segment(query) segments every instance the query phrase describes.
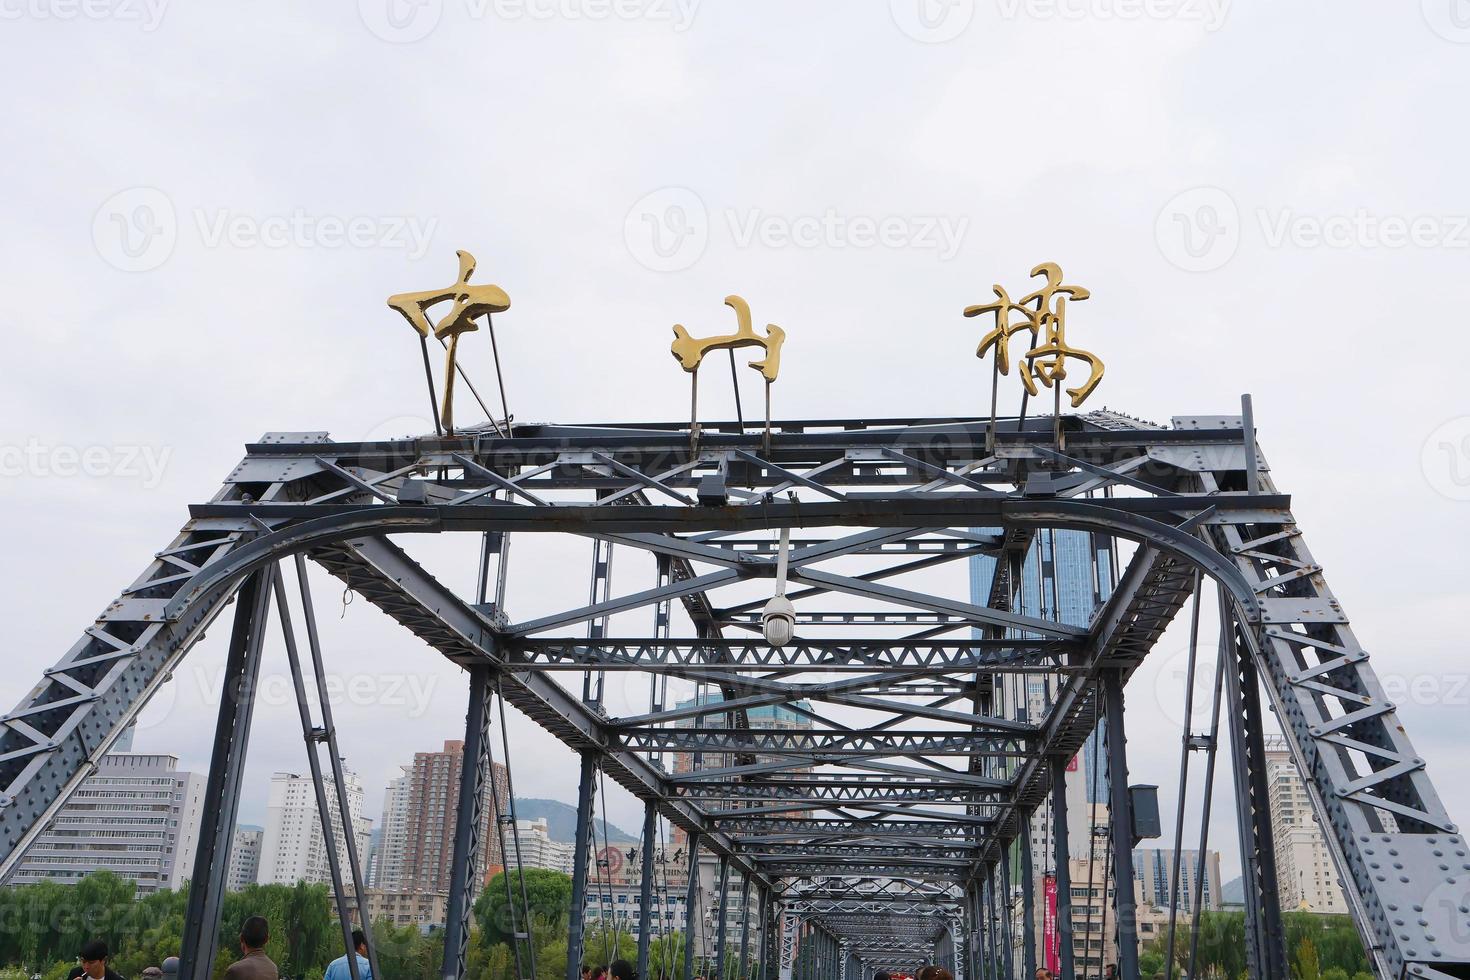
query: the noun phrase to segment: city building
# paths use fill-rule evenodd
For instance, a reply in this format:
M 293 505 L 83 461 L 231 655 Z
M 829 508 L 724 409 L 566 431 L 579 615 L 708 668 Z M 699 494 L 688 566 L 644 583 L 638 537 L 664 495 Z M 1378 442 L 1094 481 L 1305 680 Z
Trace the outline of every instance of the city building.
M 259 874 L 261 850 L 264 833 L 264 828 L 251 825 L 237 825 L 232 839 L 227 877 L 227 888 L 231 891 L 241 891 L 248 885 L 257 883 Z
M 365 892 L 368 918 L 373 923 L 390 922 L 394 927 L 417 926 L 424 932 L 443 927 L 447 918 L 448 892 L 409 892 L 367 888 Z M 349 893 L 348 902 L 355 902 Z
M 396 872 L 388 871 L 384 882 L 396 882 L 398 890 L 404 892 L 448 892 L 451 886 L 453 847 L 457 821 L 460 778 L 464 759 L 464 743 L 459 740 L 445 741 L 442 752 L 416 752 L 412 767 L 405 771 L 406 791 L 402 860 Z M 481 844 L 472 880 L 476 889 L 503 866 L 500 844 L 494 828 L 497 815 L 508 811 L 506 767 L 496 762 L 494 783 L 496 799 L 485 806 L 480 831 Z
M 521 867 L 554 870 L 568 875 L 572 873 L 574 861 L 574 847 L 572 843 L 553 840 L 550 835 L 548 821 L 542 817 L 530 821 L 518 820 L 515 826 L 515 837 L 506 839 L 507 857 L 507 866 L 514 867 L 518 858 Z
M 1173 848 L 1136 848 L 1133 853 L 1136 880 L 1141 883 L 1143 903 L 1167 908 L 1170 903 L 1174 857 Z M 1209 911 L 1219 910 L 1223 906 L 1219 853 L 1210 849 L 1206 853 L 1202 878 L 1201 909 Z M 1199 853 L 1195 850 L 1181 850 L 1178 909 L 1192 915 Z
M 1348 909 L 1337 871 L 1323 833 L 1311 808 L 1307 790 L 1283 737 L 1275 736 L 1266 738 L 1266 759 L 1268 793 L 1278 884 L 1278 898 L 1282 909 L 1304 909 L 1316 912 L 1345 914 Z
M 267 807 L 267 820 L 261 844 L 260 867 L 257 879 L 261 884 L 293 884 L 298 881 L 331 883 L 330 868 L 311 776 L 278 771 L 272 776 Z M 372 822 L 362 815 L 363 791 L 357 774 L 349 770 L 345 774 L 349 812 L 347 818 L 359 856 L 365 856 Z M 328 782 L 326 797 L 339 861 L 344 877 L 350 873 L 347 845 L 335 790 Z
M 369 868 L 368 887 L 389 892 L 398 891 L 401 887 L 406 840 L 411 766 L 400 766 L 400 775 L 390 780 L 385 793 L 383 810 L 378 829 L 379 840 Z
M 73 884 L 95 870 L 105 869 L 135 883 L 140 896 L 164 889 L 177 889 L 190 877 L 199 834 L 205 780 L 202 775 L 179 771 L 176 755 L 118 752 L 103 755 L 96 772 L 84 780 L 21 858 L 6 883 L 20 886 L 45 880 Z

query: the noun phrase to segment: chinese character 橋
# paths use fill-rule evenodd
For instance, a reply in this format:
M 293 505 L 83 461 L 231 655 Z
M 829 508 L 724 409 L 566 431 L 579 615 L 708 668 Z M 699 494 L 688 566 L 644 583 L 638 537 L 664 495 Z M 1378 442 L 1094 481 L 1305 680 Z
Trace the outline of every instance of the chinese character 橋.
M 1022 384 L 1033 397 L 1038 393 L 1037 380 L 1050 389 L 1068 378 L 1066 362 L 1069 358 L 1085 363 L 1090 370 L 1086 381 L 1077 387 L 1065 389 L 1073 407 L 1077 407 L 1091 394 L 1103 377 L 1105 364 L 1095 354 L 1069 345 L 1065 336 L 1067 299 L 1081 302 L 1091 295 L 1085 287 L 1063 284 L 1060 266 L 1047 262 L 1032 268 L 1030 276 L 1044 278 L 1043 286 L 1014 302 L 1001 285 L 992 286 L 997 301 L 968 307 L 963 311 L 967 318 L 993 312 L 996 326 L 981 339 L 975 355 L 982 359 L 993 346 L 998 373 L 1009 375 L 1011 363 L 1009 340 L 1018 333 L 1029 332 L 1030 346 L 1018 362 Z

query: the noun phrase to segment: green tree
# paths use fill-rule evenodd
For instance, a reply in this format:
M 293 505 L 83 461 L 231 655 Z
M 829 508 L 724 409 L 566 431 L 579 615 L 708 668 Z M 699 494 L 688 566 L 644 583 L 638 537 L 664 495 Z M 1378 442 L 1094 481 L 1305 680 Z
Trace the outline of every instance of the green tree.
M 488 945 L 510 944 L 514 929 L 511 905 L 507 902 L 506 885 L 508 877 L 514 905 L 514 923 L 525 929 L 528 920 L 533 935 L 547 934 L 547 940 L 557 932 L 566 932 L 571 903 L 572 885 L 570 876 L 549 869 L 528 868 L 501 872 L 493 877 L 475 902 L 474 911 L 482 942 Z M 522 906 L 522 880 L 530 912 Z M 538 975 L 542 973 L 538 957 Z
M 1294 976 L 1299 980 L 1321 980 L 1320 964 L 1315 945 L 1311 938 L 1303 938 L 1296 948 Z

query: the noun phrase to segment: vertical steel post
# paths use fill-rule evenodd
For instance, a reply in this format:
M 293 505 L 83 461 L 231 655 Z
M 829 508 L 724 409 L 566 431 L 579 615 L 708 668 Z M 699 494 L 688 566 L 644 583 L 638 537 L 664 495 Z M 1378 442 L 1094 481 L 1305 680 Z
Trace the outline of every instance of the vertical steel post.
M 485 787 L 489 766 L 490 689 L 490 667 L 488 663 L 474 665 L 468 669 L 470 690 L 466 719 L 464 746 L 456 809 L 455 835 L 452 848 L 451 880 L 446 913 L 444 954 L 441 976 L 449 980 L 458 980 L 464 976 L 469 942 L 476 865 L 479 857 L 481 816 L 485 802 Z
M 769 943 L 769 890 L 764 887 L 758 886 L 758 926 L 759 930 L 757 942 L 756 964 L 758 975 L 767 976 L 767 962 Z M 741 980 L 750 980 L 749 974 Z
M 316 744 L 326 738 L 326 729 L 318 730 L 313 724 L 290 610 L 286 597 L 284 582 L 278 563 L 269 565 L 270 582 L 275 599 L 294 689 L 327 861 L 329 874 L 351 980 L 360 980 L 356 952 L 352 939 L 352 923 L 340 865 L 340 858 Z M 343 835 L 351 836 L 350 812 L 338 812 Z M 354 893 L 354 901 L 362 902 L 360 886 Z M 325 688 L 318 688 L 319 693 L 324 693 Z
M 1063 977 L 1074 977 L 1072 906 L 1068 835 L 1068 818 L 1065 781 L 1066 757 L 1057 756 L 1050 759 L 1051 781 L 1051 799 L 1053 814 L 1054 857 L 1057 896 L 1056 927 L 1058 938 L 1060 972 Z
M 580 980 L 585 923 L 586 886 L 588 875 L 592 833 L 592 820 L 595 786 L 595 769 L 593 752 L 581 752 L 571 904 L 569 917 L 566 980 Z
M 695 961 L 695 932 L 698 922 L 696 911 L 698 898 L 698 849 L 699 839 L 697 833 L 689 832 L 688 837 L 689 856 L 688 861 L 688 881 L 686 893 L 686 919 L 683 976 L 683 980 L 693 980 Z M 579 980 L 569 976 L 568 980 Z
M 1023 975 L 1026 980 L 1033 980 L 1037 967 L 1035 918 L 1036 908 L 1034 865 L 1031 836 L 1034 809 L 1025 812 L 1023 816 L 1023 828 L 1020 840 L 1022 849 L 1023 925 Z
M 1004 976 L 1009 980 L 1015 977 L 1014 964 L 1014 941 L 1011 912 L 1013 902 L 1009 855 L 1002 856 L 1002 863 L 1000 868 L 1001 898 L 999 905 L 1002 918 L 999 931 L 1002 941 Z
M 294 558 L 314 675 L 321 705 L 322 716 L 337 799 L 346 838 L 345 842 L 362 931 L 367 944 L 369 967 L 374 977 L 381 976 L 376 945 L 372 934 L 359 853 L 354 834 L 347 826 L 350 814 L 342 757 L 339 751 L 330 700 L 325 694 L 327 685 L 316 618 L 307 576 L 306 556 L 298 554 Z M 350 951 L 350 964 L 354 964 L 355 958 Z
M 1138 980 L 1137 920 L 1132 853 L 1133 812 L 1128 782 L 1123 680 L 1122 674 L 1115 669 L 1103 672 L 1102 683 L 1106 707 L 1109 766 L 1110 818 L 1113 856 L 1114 903 L 1117 933 L 1119 974 L 1122 980 Z
M 1258 673 L 1248 651 L 1236 641 L 1235 624 L 1229 597 L 1221 589 L 1221 642 L 1229 645 L 1230 656 L 1224 659 L 1232 760 L 1246 908 L 1246 944 L 1251 976 L 1288 976 L 1283 923 L 1278 901 L 1278 885 L 1269 809 Z
M 248 577 L 238 593 L 210 764 L 204 797 L 211 805 L 204 807 L 187 903 L 181 949 L 180 980 L 209 980 L 219 946 L 220 915 L 239 800 L 241 775 L 247 751 L 260 664 L 261 646 L 268 618 L 269 603 L 268 572 L 260 570 Z
M 750 896 L 750 877 L 748 871 L 742 875 L 741 928 L 737 976 L 742 980 L 746 977 L 749 958 Z
M 657 827 L 657 811 L 652 801 L 646 801 L 642 839 L 640 890 L 639 934 L 637 952 L 637 973 L 640 978 L 647 977 L 649 961 L 653 914 L 654 844 Z
M 724 980 L 724 969 L 726 949 L 728 913 L 727 905 L 728 897 L 729 855 L 721 854 L 718 860 L 718 898 L 715 904 L 719 917 L 716 930 L 715 976 L 720 980 Z

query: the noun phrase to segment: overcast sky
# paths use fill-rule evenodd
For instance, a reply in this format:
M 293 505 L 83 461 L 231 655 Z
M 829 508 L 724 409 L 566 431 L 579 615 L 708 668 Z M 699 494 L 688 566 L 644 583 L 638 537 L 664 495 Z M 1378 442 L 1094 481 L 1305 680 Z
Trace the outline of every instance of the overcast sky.
M 523 421 L 664 420 L 687 413 L 687 382 L 666 353 L 673 322 L 708 333 L 729 323 L 721 298 L 737 291 L 789 337 L 774 398 L 777 417 L 971 416 L 986 408 L 988 370 L 972 357 L 978 326 L 959 312 L 1049 259 L 1094 295 L 1069 318 L 1070 339 L 1105 356 L 1109 374 L 1093 401 L 1161 422 L 1176 414 L 1235 414 L 1241 392 L 1254 393 L 1263 450 L 1377 669 L 1401 690 L 1401 716 L 1454 816 L 1470 816 L 1470 786 L 1456 775 L 1470 702 L 1463 602 L 1470 585 L 1470 405 L 1462 386 L 1470 289 L 1463 103 L 1470 66 L 1470 7 L 1463 1 L 1234 4 L 1219 0 L 361 0 L 361 4 L 173 4 L 158 0 L 0 0 L 0 64 L 10 95 L 0 173 L 7 189 L 0 267 L 4 386 L 0 386 L 0 536 L 8 648 L 0 701 L 13 705 L 216 487 L 249 442 L 269 431 L 326 430 L 339 440 L 428 430 L 416 343 L 383 297 L 450 281 L 459 247 L 514 299 L 497 326 L 511 410 Z M 317 582 L 332 669 L 370 680 L 337 707 L 347 761 L 363 775 L 373 818 L 395 767 L 463 730 L 463 676 L 360 601 L 340 618 L 340 589 Z M 178 753 L 187 768 L 205 769 L 225 630 L 215 630 L 150 711 L 136 747 Z M 585 542 L 534 548 L 516 570 L 511 613 L 573 605 L 584 595 Z M 294 705 L 277 697 L 256 718 L 241 819 L 263 821 L 269 773 L 304 766 Z M 514 720 L 520 794 L 573 798 L 574 760 L 527 721 Z M 1168 709 L 1131 718 L 1136 779 L 1171 784 L 1178 724 Z M 1178 705 L 1177 661 L 1163 651 L 1134 678 L 1131 700 Z M 615 792 L 609 815 L 636 831 L 636 805 Z M 636 589 L 648 570 L 628 560 L 618 588 Z

